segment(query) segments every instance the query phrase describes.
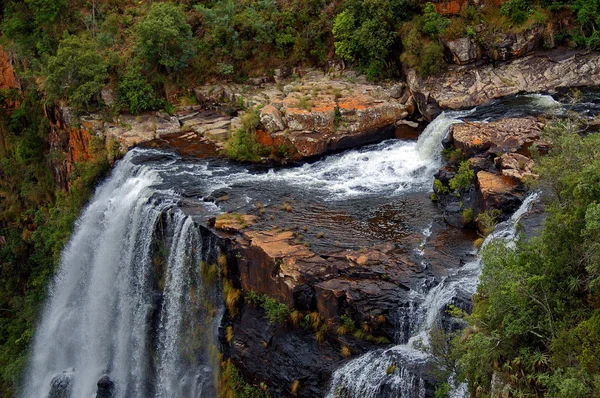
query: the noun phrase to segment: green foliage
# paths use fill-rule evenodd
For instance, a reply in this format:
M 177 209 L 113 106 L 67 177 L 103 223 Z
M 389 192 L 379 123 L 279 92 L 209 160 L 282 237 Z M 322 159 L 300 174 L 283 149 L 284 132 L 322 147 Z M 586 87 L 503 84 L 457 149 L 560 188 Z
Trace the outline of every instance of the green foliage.
M 445 66 L 443 45 L 438 42 L 433 41 L 424 45 L 420 54 L 420 61 L 418 69 L 419 73 L 422 77 L 426 77 L 437 74 L 442 71 Z
M 136 38 L 136 49 L 140 56 L 152 67 L 162 67 L 168 72 L 179 71 L 184 68 L 189 60 L 194 54 L 194 44 L 191 27 L 186 21 L 185 15 L 179 6 L 172 3 L 154 3 L 145 17 L 135 26 Z
M 439 35 L 443 34 L 450 22 L 449 19 L 440 15 L 436 12 L 435 7 L 431 2 L 427 2 L 425 6 L 423 12 L 423 19 L 424 23 L 422 28 L 424 33 L 433 38 Z
M 507 2 L 503 3 L 501 7 L 501 11 L 502 15 L 508 16 L 514 24 L 522 24 L 528 18 L 530 10 L 531 5 L 528 0 L 508 0 Z
M 597 359 L 600 354 L 600 319 L 598 250 L 600 241 L 598 230 L 600 191 L 600 134 L 596 133 L 583 137 L 577 134 L 576 125 L 567 121 L 551 125 L 546 130 L 546 139 L 552 142 L 552 151 L 538 161 L 543 186 L 552 193 L 553 200 L 547 207 L 549 213 L 541 236 L 511 248 L 501 242 L 492 243 L 484 249 L 483 260 L 484 266 L 472 316 L 468 319 L 472 325 L 454 344 L 461 373 L 468 378 L 472 393 L 477 389 L 482 395 L 488 391 L 493 372 L 499 372 L 508 382 L 514 395 L 540 395 L 568 397 L 599 396 L 600 367 Z
M 599 30 L 600 26 L 600 0 L 576 0 L 572 7 L 577 19 L 577 21 L 581 26 L 579 32 L 575 33 L 575 39 L 580 45 L 584 45 L 589 48 L 597 48 L 600 44 L 600 34 Z
M 452 191 L 455 191 L 467 188 L 471 183 L 475 175 L 474 170 L 470 166 L 468 161 L 464 161 L 460 163 L 459 168 L 456 174 L 449 182 L 449 186 Z
M 385 1 L 381 0 L 350 0 L 345 3 L 344 10 L 336 16 L 332 30 L 335 40 L 335 50 L 337 55 L 346 60 L 356 62 L 360 69 L 364 71 L 369 79 L 379 79 L 388 75 L 389 62 L 394 46 L 398 46 L 397 27 L 410 16 L 410 9 L 404 0 Z
M 124 75 L 120 79 L 118 91 L 118 107 L 123 110 L 135 115 L 147 110 L 157 109 L 163 104 L 157 97 L 154 89 L 149 83 L 143 73 L 139 65 L 129 65 L 126 70 Z
M 258 387 L 249 384 L 244 378 L 240 370 L 235 366 L 231 360 L 228 360 L 221 363 L 221 371 L 219 375 L 219 379 L 218 398 L 270 398 L 271 396 L 268 392 Z
M 225 145 L 224 151 L 227 156 L 234 160 L 246 162 L 256 162 L 260 160 L 261 156 L 269 155 L 270 150 L 257 142 L 256 135 L 256 130 L 259 125 L 260 121 L 257 110 L 251 110 L 244 115 L 242 119 L 242 126 L 236 131 L 231 134 Z
M 462 220 L 463 224 L 468 225 L 466 224 L 471 224 L 473 223 L 475 219 L 474 214 L 474 210 L 470 208 L 466 209 L 465 208 L 462 212 Z
M 284 324 L 289 317 L 291 313 L 290 308 L 286 305 L 270 297 L 265 295 L 262 301 L 262 306 L 266 313 L 266 317 L 268 318 L 270 323 L 277 324 Z
M 442 156 L 444 160 L 450 163 L 454 163 L 457 164 L 461 162 L 465 159 L 464 155 L 461 150 L 454 147 L 450 147 L 452 148 L 444 148 L 442 151 Z
M 95 43 L 86 36 L 72 36 L 65 37 L 61 42 L 56 55 L 49 58 L 47 64 L 47 79 L 45 88 L 50 100 L 67 100 L 70 105 L 80 108 L 88 107 L 92 102 L 98 102 L 98 95 L 104 84 L 107 77 L 107 67 L 102 57 L 97 53 Z
M 450 193 L 450 191 L 448 187 L 443 184 L 440 180 L 436 179 L 434 179 L 434 185 L 433 183 L 434 191 L 435 193 L 442 194 L 446 194 Z
M 401 54 L 401 61 L 412 68 L 416 69 L 422 77 L 427 77 L 439 73 L 445 66 L 443 46 L 439 42 L 436 35 L 432 38 L 427 37 L 423 31 L 424 18 L 420 16 L 416 16 L 411 22 L 407 23 L 403 26 L 403 30 L 402 43 L 405 51 Z

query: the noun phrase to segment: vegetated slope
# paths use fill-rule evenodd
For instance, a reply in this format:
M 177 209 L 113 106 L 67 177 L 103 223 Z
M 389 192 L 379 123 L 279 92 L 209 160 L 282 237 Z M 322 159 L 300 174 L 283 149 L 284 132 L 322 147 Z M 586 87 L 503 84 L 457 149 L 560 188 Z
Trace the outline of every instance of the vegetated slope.
M 481 283 L 475 296 L 473 315 L 468 317 L 471 326 L 453 340 L 452 360 L 464 377 L 468 378 L 470 390 L 475 396 L 486 396 L 508 391 L 514 396 L 591 397 L 600 395 L 600 304 L 598 297 L 600 270 L 600 187 L 600 133 L 595 133 L 581 138 L 572 122 L 559 122 L 545 130 L 554 147 L 549 154 L 539 160 L 543 187 L 550 195 L 547 220 L 540 236 L 529 241 L 521 241 L 514 249 L 498 242 L 486 248 L 483 257 L 484 266 Z

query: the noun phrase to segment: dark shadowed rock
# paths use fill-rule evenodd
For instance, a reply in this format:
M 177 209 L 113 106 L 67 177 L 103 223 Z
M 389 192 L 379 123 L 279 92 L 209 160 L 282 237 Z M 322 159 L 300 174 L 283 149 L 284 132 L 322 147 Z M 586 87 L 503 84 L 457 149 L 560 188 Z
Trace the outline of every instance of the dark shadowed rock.
M 50 392 L 47 398 L 69 398 L 71 393 L 73 377 L 73 373 L 64 373 L 54 377 L 50 383 Z
M 114 397 L 115 391 L 115 384 L 108 375 L 103 375 L 97 383 L 97 389 L 96 398 L 110 398 Z

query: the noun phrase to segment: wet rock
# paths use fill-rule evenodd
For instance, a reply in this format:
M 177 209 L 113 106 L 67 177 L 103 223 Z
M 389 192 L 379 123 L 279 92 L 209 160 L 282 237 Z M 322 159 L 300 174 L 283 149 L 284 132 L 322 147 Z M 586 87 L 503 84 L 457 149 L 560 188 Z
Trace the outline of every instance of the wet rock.
M 482 201 L 481 207 L 483 211 L 494 209 L 500 209 L 506 214 L 511 214 L 521 205 L 523 198 L 522 192 L 517 191 L 515 184 L 507 178 L 500 175 L 483 171 L 477 172 L 477 181 Z
M 97 383 L 97 387 L 96 398 L 111 398 L 115 396 L 115 391 L 116 389 L 115 384 L 108 375 L 103 375 Z
M 50 385 L 50 390 L 48 398 L 69 398 L 71 394 L 71 391 L 73 379 L 73 373 L 63 373 L 56 376 L 51 380 Z
M 463 65 L 474 62 L 480 58 L 481 54 L 479 47 L 476 41 L 469 37 L 466 37 L 451 41 L 445 41 L 444 44 L 447 50 L 450 54 L 450 58 L 452 62 L 459 65 Z
M 416 72 L 411 70 L 407 74 L 407 82 L 422 114 L 430 120 L 441 112 L 441 109 L 459 109 L 476 106 L 488 102 L 493 99 L 523 92 L 534 93 L 567 87 L 595 86 L 600 85 L 600 58 L 597 52 L 586 53 L 582 52 L 557 50 L 537 55 L 530 55 L 499 65 L 471 66 L 451 66 L 442 74 L 424 79 L 420 78 Z M 517 52 L 528 46 L 523 44 Z

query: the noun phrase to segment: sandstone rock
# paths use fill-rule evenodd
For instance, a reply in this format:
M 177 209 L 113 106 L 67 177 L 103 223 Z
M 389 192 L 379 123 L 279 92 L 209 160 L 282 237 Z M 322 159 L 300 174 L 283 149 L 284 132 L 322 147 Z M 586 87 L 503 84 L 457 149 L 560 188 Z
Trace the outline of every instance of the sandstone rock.
M 459 65 L 463 65 L 474 62 L 480 58 L 480 51 L 476 41 L 468 37 L 464 37 L 456 40 L 443 42 L 451 56 L 452 62 Z
M 484 171 L 477 172 L 477 180 L 482 199 L 482 210 L 499 209 L 505 213 L 510 214 L 516 210 L 522 202 L 522 196 L 515 191 L 515 185 L 508 179 L 502 176 Z
M 494 161 L 496 166 L 501 172 L 503 176 L 513 179 L 516 183 L 523 183 L 528 178 L 537 178 L 538 176 L 533 173 L 534 161 L 527 157 L 517 153 L 508 153 L 498 157 Z
M 240 215 L 236 214 L 224 213 L 216 218 L 214 224 L 215 228 L 226 231 L 231 232 L 238 232 L 248 226 L 253 224 L 256 220 L 256 216 L 248 215 Z
M 437 76 L 422 79 L 412 70 L 407 73 L 407 81 L 422 114 L 430 119 L 436 116 L 441 110 L 435 111 L 436 106 L 442 109 L 459 109 L 474 106 L 488 102 L 493 99 L 524 92 L 542 92 L 564 87 L 593 86 L 600 85 L 600 57 L 597 52 L 586 53 L 557 51 L 540 55 L 531 55 L 498 65 L 487 65 L 479 67 L 467 66 L 450 66 L 447 71 Z
M 477 122 L 473 123 L 469 122 L 453 125 L 450 133 L 456 148 L 461 150 L 465 156 L 470 157 L 479 153 L 515 152 L 521 150 L 526 151 L 528 147 L 539 139 L 543 125 L 534 118 L 526 117 L 528 118 L 510 118 L 488 123 L 482 122 Z
M 11 56 L 9 52 L 5 51 L 0 46 L 0 89 L 9 88 L 20 88 L 20 85 L 18 81 L 14 72 Z
M 264 127 L 270 132 L 282 131 L 286 127 L 283 121 L 281 113 L 278 109 L 271 105 L 268 105 L 260 110 L 260 120 Z

